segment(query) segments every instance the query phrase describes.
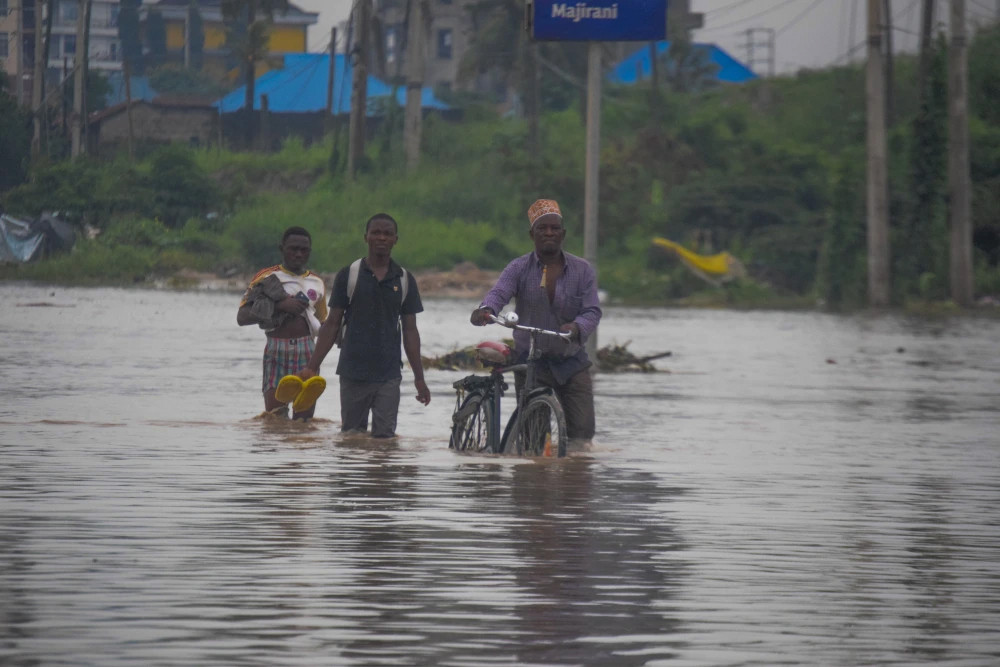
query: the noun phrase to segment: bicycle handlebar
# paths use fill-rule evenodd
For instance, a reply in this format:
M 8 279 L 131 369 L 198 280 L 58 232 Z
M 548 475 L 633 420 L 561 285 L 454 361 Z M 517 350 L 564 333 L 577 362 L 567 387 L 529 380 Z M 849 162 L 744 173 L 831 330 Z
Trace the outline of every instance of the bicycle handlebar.
M 542 334 L 549 335 L 561 338 L 570 342 L 572 334 L 569 332 L 560 332 L 538 328 L 525 326 L 518 323 L 518 315 L 513 312 L 509 312 L 502 318 L 492 314 L 488 314 L 487 318 L 492 322 L 508 328 L 527 332 L 533 334 Z

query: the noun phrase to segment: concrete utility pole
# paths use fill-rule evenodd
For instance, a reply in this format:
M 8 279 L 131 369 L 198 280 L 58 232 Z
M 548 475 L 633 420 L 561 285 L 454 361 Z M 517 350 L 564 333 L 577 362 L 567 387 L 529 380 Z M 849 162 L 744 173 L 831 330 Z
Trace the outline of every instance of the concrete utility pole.
M 420 159 L 420 150 L 422 134 L 422 93 L 426 68 L 425 23 L 426 9 L 424 0 L 410 0 L 409 22 L 407 28 L 406 60 L 407 66 L 407 81 L 404 132 L 404 142 L 407 167 L 412 170 L 418 166 Z
M 349 178 L 354 178 L 365 149 L 366 130 L 365 126 L 367 101 L 367 61 L 370 51 L 369 42 L 371 10 L 371 0 L 358 0 L 355 5 L 354 28 L 354 47 L 351 52 L 353 68 L 352 93 L 349 126 L 349 143 L 347 172 Z
M 949 141 L 948 164 L 950 240 L 950 286 L 952 299 L 961 306 L 970 306 L 973 301 L 972 236 L 970 208 L 970 179 L 967 86 L 968 80 L 965 0 L 950 0 L 950 41 L 948 53 L 948 83 L 949 103 L 948 107 Z
M 86 10 L 89 0 L 79 0 L 76 33 L 76 52 L 74 56 L 74 76 L 73 109 L 71 127 L 71 157 L 75 158 L 83 152 L 82 145 L 83 125 L 85 121 L 84 98 L 84 92 L 86 77 L 86 59 L 83 51 L 86 47 L 87 21 L 88 12 Z
M 868 0 L 868 56 L 866 76 L 867 122 L 867 223 L 869 304 L 875 307 L 888 306 L 890 294 L 889 219 L 887 189 L 887 148 L 885 123 L 884 80 L 884 66 L 882 54 L 882 0 Z
M 597 272 L 598 267 L 597 257 L 598 243 L 598 199 L 599 177 L 602 59 L 601 42 L 588 42 L 586 146 L 585 151 L 584 245 L 584 257 Z M 596 360 L 597 340 L 597 330 L 587 340 L 586 348 L 589 357 Z

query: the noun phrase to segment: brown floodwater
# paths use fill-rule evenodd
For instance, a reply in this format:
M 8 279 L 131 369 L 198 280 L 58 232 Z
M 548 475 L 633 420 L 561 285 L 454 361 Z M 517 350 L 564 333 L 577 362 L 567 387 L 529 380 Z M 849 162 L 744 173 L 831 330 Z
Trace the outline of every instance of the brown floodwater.
M 459 455 L 447 449 L 454 381 L 469 371 L 427 371 L 431 406 L 417 403 L 407 369 L 396 441 L 341 436 L 333 351 L 326 369 L 330 384 L 310 425 L 260 421 L 261 331 L 234 323 L 239 294 L 51 287 L 5 282 L 0 296 L 0 665 L 35 665 L 987 665 L 1000 663 L 1000 321 L 971 318 L 925 319 L 898 316 L 607 308 L 599 344 L 626 343 L 638 355 L 671 351 L 654 374 L 599 374 L 596 379 L 597 437 L 592 449 L 558 461 Z M 505 332 L 468 325 L 469 301 L 428 299 L 418 320 L 426 355 L 437 355 Z

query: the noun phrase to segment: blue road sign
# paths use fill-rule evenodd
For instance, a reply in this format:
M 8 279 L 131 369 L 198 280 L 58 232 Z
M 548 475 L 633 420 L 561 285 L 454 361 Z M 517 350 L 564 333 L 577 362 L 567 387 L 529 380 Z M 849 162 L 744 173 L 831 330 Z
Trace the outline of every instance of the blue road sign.
M 533 6 L 529 13 L 530 33 L 534 39 L 545 41 L 656 41 L 666 38 L 666 24 L 667 0 L 591 0 L 581 1 L 533 0 Z

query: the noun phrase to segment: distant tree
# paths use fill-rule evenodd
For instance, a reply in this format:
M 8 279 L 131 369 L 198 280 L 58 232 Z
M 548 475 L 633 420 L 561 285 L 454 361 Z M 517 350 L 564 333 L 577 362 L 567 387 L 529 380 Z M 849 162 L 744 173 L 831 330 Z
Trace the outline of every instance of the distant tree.
M 162 13 L 152 9 L 147 15 L 146 28 L 146 37 L 148 49 L 148 61 L 145 65 L 155 67 L 161 65 L 165 62 L 167 53 L 166 36 L 166 26 Z
M 244 109 L 246 121 L 246 138 L 249 146 L 255 134 L 252 119 L 252 112 L 254 108 L 256 67 L 257 63 L 265 59 L 268 53 L 269 28 L 275 12 L 285 12 L 289 7 L 289 0 L 223 0 L 221 5 L 223 16 L 227 23 L 227 46 L 240 64 L 245 87 L 245 98 Z
M 197 71 L 192 68 L 184 68 L 178 65 L 168 64 L 151 71 L 149 77 L 151 86 L 160 93 L 169 93 L 200 96 L 210 98 L 216 98 L 226 93 L 226 87 L 204 72 Z
M 140 23 L 138 10 L 141 4 L 141 0 L 122 0 L 118 20 L 118 34 L 122 47 L 123 60 L 127 62 L 133 74 L 140 75 L 144 73 L 145 67 L 140 30 Z

